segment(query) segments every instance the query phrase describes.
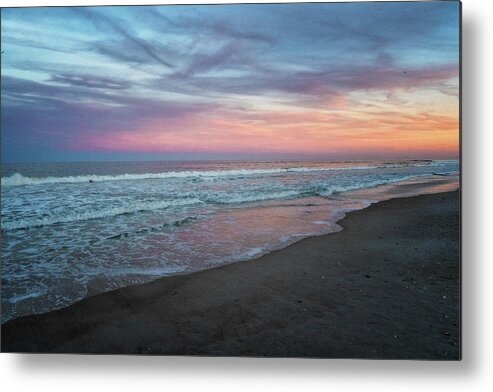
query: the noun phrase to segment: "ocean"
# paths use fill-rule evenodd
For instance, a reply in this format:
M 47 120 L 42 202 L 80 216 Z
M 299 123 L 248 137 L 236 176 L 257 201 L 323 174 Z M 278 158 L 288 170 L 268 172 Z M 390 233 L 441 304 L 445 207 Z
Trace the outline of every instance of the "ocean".
M 252 162 L 227 161 L 145 162 L 106 162 L 2 164 L 1 188 L 2 322 L 18 317 L 62 308 L 86 297 L 121 287 L 147 282 L 168 275 L 188 273 L 252 258 L 286 246 L 303 238 L 337 231 L 341 229 L 337 223 L 347 212 L 364 208 L 375 202 L 391 198 L 458 188 L 459 161 L 455 160 L 382 161 L 326 162 L 302 161 Z

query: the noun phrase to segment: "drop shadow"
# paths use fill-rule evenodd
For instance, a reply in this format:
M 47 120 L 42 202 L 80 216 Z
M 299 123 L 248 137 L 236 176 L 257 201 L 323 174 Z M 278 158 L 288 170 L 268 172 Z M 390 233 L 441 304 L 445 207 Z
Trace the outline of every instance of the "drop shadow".
M 479 22 L 471 17 L 464 17 L 462 28 L 462 112 L 462 140 L 461 151 L 462 155 L 461 224 L 462 241 L 461 245 L 462 259 L 461 311 L 462 325 L 462 351 L 464 367 L 470 371 L 476 370 L 479 351 L 480 322 L 475 322 L 479 319 L 480 287 L 478 283 L 480 279 L 479 262 L 481 257 L 479 253 L 480 243 L 479 226 L 475 223 L 480 221 L 482 213 L 480 200 L 481 190 L 481 184 L 484 180 L 481 176 L 482 157 L 478 153 L 481 149 L 480 131 L 477 120 L 479 116 L 479 99 L 478 95 L 480 90 L 479 69 L 479 34 L 478 30 Z

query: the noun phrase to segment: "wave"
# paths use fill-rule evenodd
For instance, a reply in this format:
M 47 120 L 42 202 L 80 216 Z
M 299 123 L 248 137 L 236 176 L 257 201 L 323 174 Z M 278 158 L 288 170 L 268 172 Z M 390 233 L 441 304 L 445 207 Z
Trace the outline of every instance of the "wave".
M 111 175 L 91 175 L 56 177 L 40 177 L 42 178 L 24 176 L 20 173 L 16 173 L 8 177 L 1 177 L 1 186 L 15 186 L 66 183 L 93 183 L 98 182 L 136 180 L 158 179 L 181 178 L 216 178 L 246 176 L 277 174 L 288 173 L 298 173 L 328 171 L 365 170 L 393 167 L 396 166 L 354 166 L 352 167 L 329 167 L 323 168 L 299 167 L 287 168 L 265 169 L 246 169 L 211 171 L 177 171 L 154 173 Z
M 207 204 L 211 205 L 218 204 L 237 204 L 250 203 L 271 200 L 283 200 L 290 199 L 306 195 L 306 192 L 292 191 L 279 191 L 275 192 L 250 194 L 237 194 L 219 193 L 203 194 L 196 197 L 184 197 L 172 200 L 141 203 L 135 205 L 104 208 L 96 211 L 93 210 L 89 211 L 53 214 L 47 217 L 22 219 L 9 222 L 4 219 L 1 223 L 1 227 L 2 231 L 16 230 L 22 230 L 51 225 L 113 217 L 121 215 L 160 210 L 175 206 L 181 206 L 185 207 L 203 204 Z M 189 220 L 173 222 L 173 226 L 179 226 L 188 223 Z
M 289 200 L 304 197 L 317 196 L 328 197 L 342 192 L 388 184 L 407 180 L 411 178 L 421 177 L 427 175 L 414 175 L 391 179 L 384 179 L 347 185 L 331 186 L 327 184 L 322 184 L 309 188 L 297 190 L 272 189 L 268 192 L 240 193 L 216 193 L 190 194 L 176 199 L 160 201 L 143 202 L 132 205 L 109 207 L 97 210 L 53 214 L 40 218 L 29 218 L 12 221 L 1 221 L 1 227 L 2 231 L 28 229 L 45 226 L 112 217 L 121 215 L 160 210 L 172 207 L 184 207 L 208 204 L 213 205 L 230 205 L 259 202 L 273 200 Z
M 196 198 L 186 198 L 164 201 L 160 201 L 141 203 L 131 206 L 124 206 L 105 208 L 95 211 L 87 211 L 76 213 L 61 213 L 42 218 L 25 219 L 9 222 L 1 221 L 1 230 L 19 230 L 65 223 L 112 217 L 139 212 L 152 211 L 169 208 L 175 206 L 183 206 L 200 204 L 203 202 Z
M 157 201 L 137 202 L 133 204 L 110 206 L 104 208 L 78 211 L 74 209 L 66 212 L 50 213 L 46 216 L 28 217 L 19 219 L 2 217 L 1 227 L 2 231 L 27 229 L 44 226 L 97 219 L 108 218 L 126 214 L 160 210 L 175 206 L 180 207 L 203 205 L 235 205 L 273 200 L 287 200 L 315 196 L 328 197 L 343 192 L 366 188 L 371 188 L 382 185 L 396 183 L 414 178 L 430 176 L 431 173 L 401 176 L 394 178 L 383 178 L 340 184 L 317 183 L 302 189 L 270 188 L 257 192 L 252 190 L 243 192 L 203 192 L 182 194 L 173 199 Z M 310 168 L 296 168 L 292 169 L 277 169 L 282 170 L 310 170 Z M 440 175 L 439 172 L 433 172 L 433 175 Z
M 302 196 L 307 192 L 303 192 L 294 190 L 292 191 L 282 191 L 265 193 L 247 194 L 243 195 L 233 194 L 214 194 L 208 195 L 203 199 L 206 203 L 215 204 L 238 204 L 256 202 L 272 200 L 285 199 L 289 199 Z
M 197 219 L 197 216 L 187 216 L 187 217 L 170 222 L 143 228 L 132 232 L 127 231 L 116 234 L 106 238 L 108 240 L 120 240 L 129 237 L 151 233 L 160 231 L 164 228 L 171 227 L 179 227 L 184 226 L 191 223 Z
M 372 188 L 384 185 L 393 184 L 405 181 L 416 178 L 428 177 L 431 176 L 428 173 L 424 174 L 418 174 L 403 176 L 398 178 L 388 179 L 382 179 L 366 182 L 363 184 L 357 184 L 341 186 L 337 186 L 327 187 L 322 191 L 318 192 L 318 195 L 326 197 L 345 192 L 353 191 L 361 189 Z

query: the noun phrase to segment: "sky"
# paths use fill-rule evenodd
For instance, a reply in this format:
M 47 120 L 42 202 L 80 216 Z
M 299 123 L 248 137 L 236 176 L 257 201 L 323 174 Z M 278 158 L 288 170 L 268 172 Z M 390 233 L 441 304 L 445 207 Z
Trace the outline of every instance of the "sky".
M 6 8 L 1 10 L 1 150 L 3 162 L 44 161 L 182 159 L 314 159 L 357 160 L 387 158 L 457 158 L 459 149 L 459 3 L 454 1 L 430 2 L 214 5 L 172 6 Z

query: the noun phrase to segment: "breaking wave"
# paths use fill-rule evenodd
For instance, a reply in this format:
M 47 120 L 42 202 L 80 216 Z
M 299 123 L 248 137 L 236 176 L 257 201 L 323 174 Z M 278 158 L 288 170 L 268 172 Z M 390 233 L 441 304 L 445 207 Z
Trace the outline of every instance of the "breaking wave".
M 258 202 L 272 200 L 284 200 L 312 196 L 329 197 L 336 194 L 348 191 L 394 183 L 423 176 L 421 175 L 411 175 L 390 179 L 383 179 L 358 183 L 334 186 L 327 184 L 322 184 L 298 190 L 286 190 L 280 189 L 268 192 L 249 192 L 235 193 L 215 192 L 183 195 L 174 199 L 161 201 L 143 202 L 121 206 L 108 207 L 96 210 L 62 213 L 56 213 L 40 218 L 28 218 L 11 221 L 2 221 L 1 230 L 19 230 L 65 223 L 113 217 L 121 215 L 160 210 L 172 207 L 189 207 L 201 204 L 225 204 L 229 205 Z
M 1 182 L 1 186 L 15 186 L 64 183 L 85 183 L 115 181 L 180 178 L 222 178 L 244 176 L 267 175 L 274 174 L 331 171 L 362 170 L 394 167 L 396 166 L 354 166 L 352 167 L 326 167 L 328 168 L 308 167 L 278 168 L 268 169 L 246 169 L 211 171 L 175 171 L 156 173 L 128 174 L 116 175 L 88 175 L 76 176 L 54 177 L 29 177 L 16 173 L 8 177 L 2 177 Z
M 198 199 L 190 198 L 184 199 L 140 203 L 135 205 L 119 206 L 101 209 L 96 211 L 94 210 L 70 213 L 57 213 L 43 218 L 25 219 L 8 222 L 2 221 L 1 226 L 2 230 L 13 230 L 28 229 L 36 227 L 47 226 L 57 224 L 66 223 L 111 217 L 139 212 L 152 211 L 168 208 L 174 206 L 183 206 L 203 203 Z

